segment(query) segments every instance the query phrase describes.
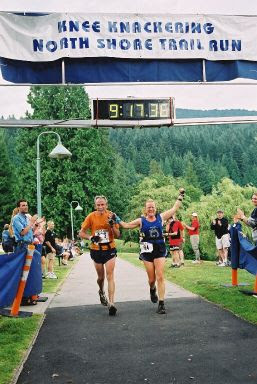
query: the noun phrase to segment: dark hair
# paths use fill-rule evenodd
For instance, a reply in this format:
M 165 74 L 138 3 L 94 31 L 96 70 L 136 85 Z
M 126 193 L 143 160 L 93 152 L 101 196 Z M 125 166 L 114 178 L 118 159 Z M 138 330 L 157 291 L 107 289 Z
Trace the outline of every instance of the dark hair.
M 20 206 L 21 201 L 22 202 L 26 202 L 28 201 L 24 199 L 20 199 L 17 203 L 17 207 L 19 208 Z

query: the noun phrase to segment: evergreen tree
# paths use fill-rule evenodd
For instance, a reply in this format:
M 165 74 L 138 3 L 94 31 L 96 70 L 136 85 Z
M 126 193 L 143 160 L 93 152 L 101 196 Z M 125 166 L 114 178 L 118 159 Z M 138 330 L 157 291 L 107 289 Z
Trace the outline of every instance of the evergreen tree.
M 164 160 L 163 168 L 162 168 L 164 173 L 166 176 L 174 174 L 172 172 L 172 170 L 169 158 L 166 156 Z
M 70 219 L 69 202 L 77 199 L 84 208 L 84 213 L 76 212 L 76 219 L 81 222 L 84 215 L 93 209 L 93 196 L 105 193 L 110 201 L 115 201 L 114 195 L 116 187 L 113 182 L 113 178 L 116 173 L 117 160 L 112 147 L 109 142 L 109 131 L 93 129 L 54 128 L 50 129 L 60 134 L 63 145 L 71 151 L 72 155 L 70 159 L 60 160 L 47 158 L 49 153 L 57 143 L 54 135 L 47 134 L 40 137 L 41 175 L 42 199 L 42 213 L 46 216 L 47 220 L 54 219 L 57 225 L 57 233 L 70 233 Z M 90 118 L 89 104 L 87 95 L 82 87 L 32 87 L 28 99 L 34 112 L 27 117 L 34 119 L 86 119 Z M 36 210 L 36 169 L 35 165 L 36 153 L 36 143 L 39 133 L 49 130 L 45 128 L 38 129 L 24 129 L 19 132 L 18 145 L 21 160 L 19 169 L 20 195 L 25 196 L 30 202 L 30 209 L 33 214 Z M 120 189 L 126 189 L 127 185 L 120 185 Z
M 154 175 L 164 174 L 163 173 L 160 165 L 156 160 L 152 160 L 150 161 L 149 172 L 149 176 Z
M 11 165 L 9 157 L 7 151 L 6 139 L 4 130 L 0 128 L 0 149 L 1 153 L 0 160 L 0 201 L 1 209 L 0 224 L 2 228 L 5 223 L 9 223 L 13 209 L 15 208 L 16 199 L 15 192 L 16 189 L 15 184 L 14 171 Z
M 196 172 L 194 168 L 194 159 L 193 155 L 189 152 L 185 157 L 185 162 L 184 177 L 188 184 L 190 184 L 195 187 L 199 187 L 200 186 L 198 178 Z

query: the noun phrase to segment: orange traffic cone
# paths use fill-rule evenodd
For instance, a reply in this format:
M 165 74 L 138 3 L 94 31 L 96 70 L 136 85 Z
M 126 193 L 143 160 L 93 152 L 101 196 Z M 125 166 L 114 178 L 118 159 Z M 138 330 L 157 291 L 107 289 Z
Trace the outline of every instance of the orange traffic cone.
M 31 312 L 19 311 L 21 302 L 26 284 L 32 261 L 35 248 L 35 246 L 29 243 L 27 253 L 24 264 L 21 278 L 16 295 L 16 296 L 13 302 L 11 310 L 7 309 L 3 309 L 1 310 L 1 314 L 2 316 L 15 317 L 28 317 L 32 316 L 33 312 Z

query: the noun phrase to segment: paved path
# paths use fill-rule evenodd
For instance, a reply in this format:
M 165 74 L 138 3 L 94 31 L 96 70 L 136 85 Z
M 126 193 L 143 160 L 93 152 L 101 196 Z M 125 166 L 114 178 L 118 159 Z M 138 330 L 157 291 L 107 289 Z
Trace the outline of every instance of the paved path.
M 257 361 L 256 356 L 257 328 L 241 320 L 230 313 L 172 284 L 167 283 L 167 315 L 156 315 L 156 306 L 150 302 L 145 271 L 118 258 L 116 271 L 117 291 L 116 299 L 118 310 L 117 317 L 109 317 L 107 309 L 98 303 L 97 287 L 92 263 L 88 256 L 82 255 L 59 292 L 52 300 L 46 313 L 46 318 L 30 355 L 18 380 L 18 384 L 46 384 L 50 383 L 71 384 L 203 384 L 257 384 Z
M 93 263 L 88 253 L 82 257 L 80 259 L 70 274 L 69 277 L 63 285 L 61 290 L 55 297 L 50 306 L 51 308 L 58 307 L 66 307 L 82 305 L 99 304 L 99 298 L 97 294 L 98 288 L 96 281 L 96 275 Z M 146 273 L 143 269 L 134 267 L 128 262 L 118 258 L 116 264 L 115 274 L 116 286 L 115 302 L 121 302 L 147 300 L 149 299 L 149 292 Z M 195 295 L 172 283 L 166 283 L 166 295 L 168 298 L 187 297 L 196 297 Z

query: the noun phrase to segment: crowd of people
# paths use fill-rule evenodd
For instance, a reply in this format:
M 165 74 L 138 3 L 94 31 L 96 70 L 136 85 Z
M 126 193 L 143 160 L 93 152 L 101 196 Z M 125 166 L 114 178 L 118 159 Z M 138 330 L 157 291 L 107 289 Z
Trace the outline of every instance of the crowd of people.
M 28 213 L 28 202 L 25 200 L 19 200 L 17 203 L 17 207 L 13 210 L 9 224 L 5 224 L 2 234 L 2 248 L 5 253 L 14 252 L 18 252 L 20 248 L 25 247 L 29 244 L 34 244 L 36 251 L 40 253 L 41 257 L 42 278 L 57 279 L 57 276 L 54 271 L 54 262 L 56 256 L 61 258 L 61 264 L 67 267 L 68 261 L 74 260 L 74 258 L 80 251 L 73 241 L 69 240 L 67 237 L 62 240 L 58 238 L 54 230 L 54 221 L 48 221 L 47 223 L 44 217 L 40 218 L 36 215 L 32 216 Z
M 187 230 L 194 255 L 193 263 L 202 263 L 199 247 L 200 239 L 200 225 L 197 212 L 193 212 L 191 216 L 191 222 L 187 224 L 177 219 L 176 214 L 180 207 L 184 198 L 185 191 L 181 187 L 176 201 L 171 208 L 159 214 L 155 201 L 151 199 L 147 199 L 141 216 L 129 222 L 125 222 L 114 213 L 108 209 L 108 202 L 106 196 L 98 196 L 94 197 L 95 210 L 86 217 L 82 224 L 78 237 L 90 241 L 90 255 L 96 271 L 99 298 L 102 305 L 108 308 L 109 316 L 116 316 L 117 308 L 115 304 L 115 287 L 114 272 L 117 253 L 115 239 L 120 237 L 120 229 L 139 229 L 140 237 L 140 251 L 139 258 L 144 264 L 148 280 L 150 301 L 157 304 L 157 314 L 165 314 L 166 310 L 164 301 L 165 295 L 164 268 L 166 258 L 168 254 L 166 243 L 167 238 L 172 261 L 171 267 L 178 268 L 184 265 L 183 245 L 185 241 L 185 230 Z M 4 252 L 17 252 L 31 244 L 35 244 L 36 252 L 40 252 L 42 263 L 42 278 L 56 279 L 57 277 L 54 271 L 54 261 L 56 256 L 60 256 L 65 267 L 74 257 L 74 253 L 81 251 L 67 238 L 62 241 L 58 239 L 54 229 L 54 221 L 46 222 L 45 218 L 40 218 L 36 215 L 31 216 L 28 212 L 28 202 L 24 200 L 19 200 L 13 212 L 10 224 L 6 224 L 2 233 L 2 244 Z M 221 267 L 229 265 L 228 257 L 230 244 L 229 223 L 222 209 L 218 209 L 216 217 L 211 220 L 210 229 L 214 231 L 216 247 L 218 255 L 217 265 Z M 255 208 L 248 219 L 239 207 L 234 219 L 234 225 L 241 225 L 241 222 L 251 227 L 255 244 L 257 243 L 257 192 L 252 195 L 252 201 Z M 107 282 L 107 295 L 105 291 L 105 278 Z

